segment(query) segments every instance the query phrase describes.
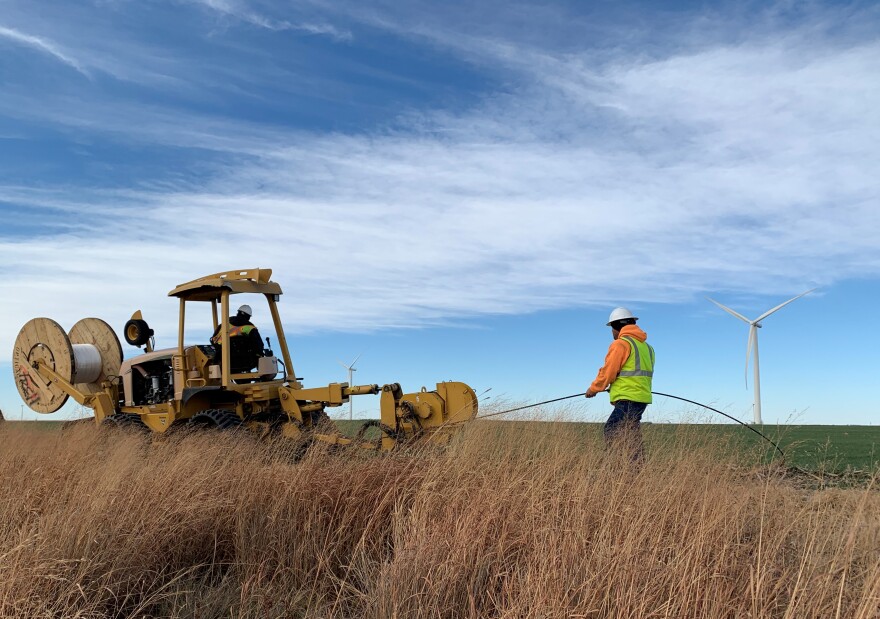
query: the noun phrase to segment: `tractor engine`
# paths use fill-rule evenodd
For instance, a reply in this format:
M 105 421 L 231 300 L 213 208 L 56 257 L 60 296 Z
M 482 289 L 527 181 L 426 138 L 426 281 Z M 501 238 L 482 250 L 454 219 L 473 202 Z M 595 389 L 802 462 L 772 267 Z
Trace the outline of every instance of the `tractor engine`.
M 132 365 L 128 373 L 123 372 L 123 380 L 126 406 L 133 406 L 158 404 L 167 402 L 173 398 L 174 389 L 172 365 L 170 355 L 168 357 L 149 361 Z

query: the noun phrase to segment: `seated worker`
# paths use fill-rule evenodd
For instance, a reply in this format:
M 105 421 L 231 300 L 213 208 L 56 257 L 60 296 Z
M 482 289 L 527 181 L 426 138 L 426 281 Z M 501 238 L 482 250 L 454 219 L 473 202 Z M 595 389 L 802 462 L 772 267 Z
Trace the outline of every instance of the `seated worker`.
M 248 372 L 257 366 L 257 361 L 263 352 L 263 343 L 258 330 L 250 321 L 253 312 L 249 305 L 242 305 L 237 311 L 236 315 L 229 318 L 230 358 L 230 373 L 241 373 Z M 222 359 L 221 352 L 222 339 L 219 324 L 210 341 L 217 347 L 217 360 Z

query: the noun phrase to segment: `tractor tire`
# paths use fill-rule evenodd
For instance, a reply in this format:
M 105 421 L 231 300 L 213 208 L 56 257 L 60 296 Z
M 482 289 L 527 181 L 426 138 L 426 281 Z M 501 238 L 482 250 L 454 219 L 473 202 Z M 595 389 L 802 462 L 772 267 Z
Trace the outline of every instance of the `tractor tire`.
M 130 431 L 147 434 L 151 430 L 141 419 L 139 415 L 135 414 L 119 413 L 107 417 L 102 420 L 101 425 L 105 427 L 118 430 Z
M 190 419 L 189 425 L 195 426 L 199 426 L 221 430 L 231 430 L 239 428 L 243 426 L 243 421 L 235 412 L 224 409 L 208 409 L 198 413 Z

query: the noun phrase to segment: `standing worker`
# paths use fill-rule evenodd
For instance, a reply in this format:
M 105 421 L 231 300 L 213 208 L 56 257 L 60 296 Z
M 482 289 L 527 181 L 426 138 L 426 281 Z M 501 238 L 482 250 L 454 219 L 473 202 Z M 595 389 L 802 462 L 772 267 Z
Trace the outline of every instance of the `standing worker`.
M 604 364 L 585 394 L 588 399 L 610 387 L 610 401 L 614 408 L 604 427 L 605 444 L 611 444 L 622 435 L 631 441 L 632 459 L 639 462 L 643 457 L 643 444 L 640 426 L 642 416 L 648 404 L 652 402 L 652 380 L 655 357 L 653 348 L 646 343 L 647 334 L 636 325 L 637 318 L 626 308 L 620 307 L 612 310 L 607 324 L 612 330 L 613 340 L 609 347 Z

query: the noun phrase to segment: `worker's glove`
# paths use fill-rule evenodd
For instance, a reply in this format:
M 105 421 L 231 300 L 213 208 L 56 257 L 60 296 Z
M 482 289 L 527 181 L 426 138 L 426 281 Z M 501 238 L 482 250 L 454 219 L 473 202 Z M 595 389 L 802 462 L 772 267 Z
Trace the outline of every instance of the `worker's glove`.
M 590 389 L 588 389 L 585 395 L 586 398 L 591 398 L 595 397 L 596 393 Z

